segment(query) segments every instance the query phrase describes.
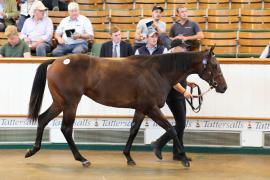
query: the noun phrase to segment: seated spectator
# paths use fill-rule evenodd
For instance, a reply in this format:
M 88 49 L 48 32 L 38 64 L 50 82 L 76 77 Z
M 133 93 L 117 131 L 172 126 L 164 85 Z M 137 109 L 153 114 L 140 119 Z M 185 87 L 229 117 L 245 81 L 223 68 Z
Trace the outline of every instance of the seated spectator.
M 5 31 L 5 27 L 9 25 L 15 25 L 16 18 L 17 18 L 19 13 L 18 13 L 16 0 L 0 0 L 0 31 L 3 32 Z
M 186 5 L 181 5 L 176 8 L 176 12 L 179 18 L 173 25 L 170 30 L 169 38 L 167 35 L 163 34 L 162 38 L 161 36 L 162 41 L 165 46 L 165 47 L 170 48 L 171 41 L 176 40 L 174 39 L 179 39 L 186 42 L 186 44 L 190 44 L 191 48 L 188 50 L 195 50 L 199 48 L 200 44 L 198 40 L 203 39 L 204 37 L 203 33 L 200 28 L 197 22 L 195 22 L 189 19 L 188 14 L 188 9 L 184 6 Z
M 159 45 L 158 42 L 159 35 L 158 32 L 153 29 L 149 31 L 146 37 L 146 42 L 147 42 L 145 46 L 143 46 L 136 50 L 135 55 L 152 55 L 163 54 L 168 52 L 167 48 L 162 45 Z
M 19 19 L 17 25 L 18 31 L 21 31 L 24 23 L 26 19 L 28 19 L 31 15 L 31 13 L 33 10 L 32 11 L 33 5 L 37 0 L 27 0 L 23 3 L 21 3 L 20 8 L 20 12 Z
M 163 9 L 161 6 L 154 6 L 152 10 L 152 17 L 150 18 L 140 20 L 137 26 L 135 34 L 135 39 L 134 50 L 135 50 L 145 45 L 146 43 L 146 36 L 148 33 L 148 31 L 154 29 L 161 35 L 166 32 L 166 23 L 162 21 L 161 20 L 162 14 L 164 10 Z
M 269 48 L 270 48 L 269 43 L 265 48 L 261 54 L 259 58 L 269 58 L 270 56 L 269 51 L 270 53 Z
M 76 2 L 71 2 L 68 6 L 68 11 L 70 16 L 67 17 L 62 20 L 57 28 L 57 29 L 55 33 L 55 38 L 58 42 L 59 43 L 56 48 L 52 51 L 52 55 L 55 56 L 61 56 L 65 55 L 69 53 L 77 54 L 78 53 L 86 53 L 88 50 L 88 40 L 92 40 L 94 36 L 93 31 L 92 25 L 89 19 L 79 13 L 79 6 Z
M 0 50 L 0 57 L 23 57 L 27 58 L 31 57 L 30 53 L 30 49 L 28 45 L 22 40 L 20 40 L 19 35 L 17 29 L 17 27 L 12 25 L 10 25 L 6 28 L 5 32 L 5 36 L 8 38 L 8 42 L 2 46 L 2 47 Z
M 43 4 L 50 10 L 57 11 L 61 10 L 59 11 L 67 11 L 67 0 L 42 0 Z
M 121 32 L 119 28 L 117 27 L 113 27 L 110 32 L 111 38 L 112 40 L 102 44 L 101 50 L 100 57 L 125 57 L 133 55 L 133 50 L 130 44 L 126 42 L 121 40 Z
M 53 32 L 53 25 L 52 20 L 45 15 L 45 12 L 47 9 L 42 3 L 41 1 L 37 1 L 34 5 L 33 10 L 33 17 L 27 19 L 24 24 L 21 33 L 21 38 L 23 38 L 25 42 L 29 45 L 32 51 L 35 51 L 37 56 L 46 56 L 46 53 L 50 52 Z

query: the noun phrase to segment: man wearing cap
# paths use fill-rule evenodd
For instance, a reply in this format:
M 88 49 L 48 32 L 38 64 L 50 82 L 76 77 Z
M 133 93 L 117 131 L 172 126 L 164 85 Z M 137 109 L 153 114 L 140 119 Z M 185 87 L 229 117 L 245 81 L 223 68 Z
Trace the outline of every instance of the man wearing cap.
M 146 45 L 145 45 L 141 47 L 136 50 L 135 55 L 154 55 L 167 53 L 167 47 L 166 49 L 163 45 L 159 45 L 158 42 L 159 35 L 158 32 L 154 29 L 152 29 L 148 31 L 146 38 Z
M 171 111 L 175 120 L 175 125 L 174 127 L 177 132 L 178 137 L 183 147 L 184 147 L 183 142 L 183 137 L 184 131 L 186 124 L 186 105 L 185 98 L 192 98 L 192 94 L 188 91 L 186 89 L 187 85 L 193 87 L 194 87 L 194 83 L 188 82 L 186 80 L 182 80 L 173 87 L 169 93 L 166 100 L 166 103 Z M 162 159 L 162 157 L 161 152 L 163 147 L 172 139 L 168 133 L 164 133 L 162 136 L 155 141 L 151 143 L 151 145 L 153 149 L 156 156 L 160 159 Z M 168 51 L 172 53 L 181 52 L 186 52 L 189 46 L 179 39 L 177 39 L 172 41 L 171 45 L 171 49 Z M 182 156 L 186 156 L 186 153 L 180 154 L 179 155 L 176 147 L 174 142 L 173 145 L 173 160 L 181 160 Z M 190 160 L 192 159 L 188 158 L 186 158 Z
M 45 15 L 45 11 L 47 11 L 47 9 L 43 4 L 41 1 L 38 1 L 33 4 L 33 17 L 27 19 L 25 22 L 21 31 L 21 38 L 28 44 L 32 51 L 35 51 L 37 56 L 46 56 L 46 53 L 50 51 L 51 47 L 51 43 L 53 32 L 53 25 L 52 20 Z
M 68 4 L 68 8 L 69 16 L 63 19 L 60 23 L 55 33 L 55 37 L 59 44 L 57 46 L 52 52 L 53 57 L 54 56 L 62 56 L 71 53 L 77 54 L 78 53 L 86 53 L 88 50 L 88 44 L 87 40 L 92 40 L 94 36 L 92 24 L 88 18 L 82 15 L 80 15 L 78 3 L 72 2 Z
M 160 6 L 154 6 L 152 10 L 152 17 L 150 18 L 140 20 L 137 26 L 135 34 L 135 39 L 134 50 L 135 50 L 145 45 L 146 43 L 146 37 L 148 33 L 149 30 L 154 29 L 160 34 L 166 32 L 166 23 L 160 20 L 162 16 L 163 8 Z

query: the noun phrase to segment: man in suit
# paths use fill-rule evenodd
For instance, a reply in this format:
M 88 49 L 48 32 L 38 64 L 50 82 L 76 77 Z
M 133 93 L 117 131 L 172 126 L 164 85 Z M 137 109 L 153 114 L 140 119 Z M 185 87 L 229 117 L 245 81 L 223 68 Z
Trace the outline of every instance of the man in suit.
M 101 48 L 100 57 L 125 57 L 133 55 L 134 53 L 132 48 L 131 45 L 124 41 L 121 41 L 121 32 L 119 28 L 115 26 L 114 28 L 113 26 L 110 32 L 111 38 L 113 40 L 104 43 Z

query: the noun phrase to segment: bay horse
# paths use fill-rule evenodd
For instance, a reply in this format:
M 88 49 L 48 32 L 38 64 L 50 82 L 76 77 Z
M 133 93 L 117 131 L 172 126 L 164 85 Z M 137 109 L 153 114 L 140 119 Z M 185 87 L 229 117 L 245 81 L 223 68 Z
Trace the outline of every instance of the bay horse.
M 81 99 L 82 95 L 86 95 L 93 100 L 101 104 L 114 107 L 127 108 L 134 108 L 135 112 L 131 126 L 129 137 L 123 152 L 127 160 L 127 165 L 135 165 L 135 161 L 131 157 L 130 152 L 133 141 L 145 116 L 146 115 L 167 131 L 175 141 L 177 145 L 179 153 L 183 155 L 181 163 L 186 167 L 189 167 L 189 162 L 184 152 L 175 130 L 160 110 L 164 105 L 168 94 L 172 87 L 178 82 L 191 74 L 197 74 L 215 88 L 216 92 L 223 93 L 227 90 L 227 85 L 219 65 L 214 55 L 212 46 L 212 49 L 199 52 L 191 52 L 177 53 L 149 56 L 132 56 L 120 61 L 99 58 L 81 54 L 74 54 L 54 60 L 49 60 L 42 63 L 38 68 L 33 82 L 29 106 L 29 111 L 28 118 L 34 121 L 38 121 L 37 133 L 35 142 L 32 148 L 26 152 L 25 157 L 30 157 L 40 150 L 43 133 L 45 126 L 54 118 L 63 112 L 63 117 L 61 130 L 72 152 L 75 159 L 81 162 L 83 166 L 88 167 L 91 163 L 80 154 L 72 138 L 73 124 L 75 120 L 77 107 Z M 46 82 L 46 78 L 48 81 L 48 85 L 53 101 L 50 107 L 43 113 L 39 116 Z

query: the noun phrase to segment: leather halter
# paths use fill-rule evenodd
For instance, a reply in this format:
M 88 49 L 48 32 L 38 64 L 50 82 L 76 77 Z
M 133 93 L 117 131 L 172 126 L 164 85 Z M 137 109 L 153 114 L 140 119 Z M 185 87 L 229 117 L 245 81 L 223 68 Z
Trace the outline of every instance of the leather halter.
M 201 91 L 200 87 L 196 84 L 194 84 L 197 89 L 198 95 L 194 95 L 190 100 L 186 98 L 186 99 L 192 110 L 196 113 L 198 113 L 200 111 L 202 104 L 203 100 L 203 96 L 214 88 L 218 86 L 218 84 L 215 80 L 215 77 L 217 77 L 219 74 L 216 76 L 214 77 L 213 73 L 211 71 L 207 72 L 207 66 L 209 66 L 208 62 L 206 58 L 204 58 L 202 62 L 203 66 L 203 70 L 202 75 L 202 77 L 204 73 L 210 73 L 210 78 L 208 82 L 209 86 L 209 89 L 203 93 L 201 93 Z M 198 98 L 198 106 L 196 107 L 194 107 L 193 98 Z M 190 93 L 193 94 L 193 87 L 191 87 Z

